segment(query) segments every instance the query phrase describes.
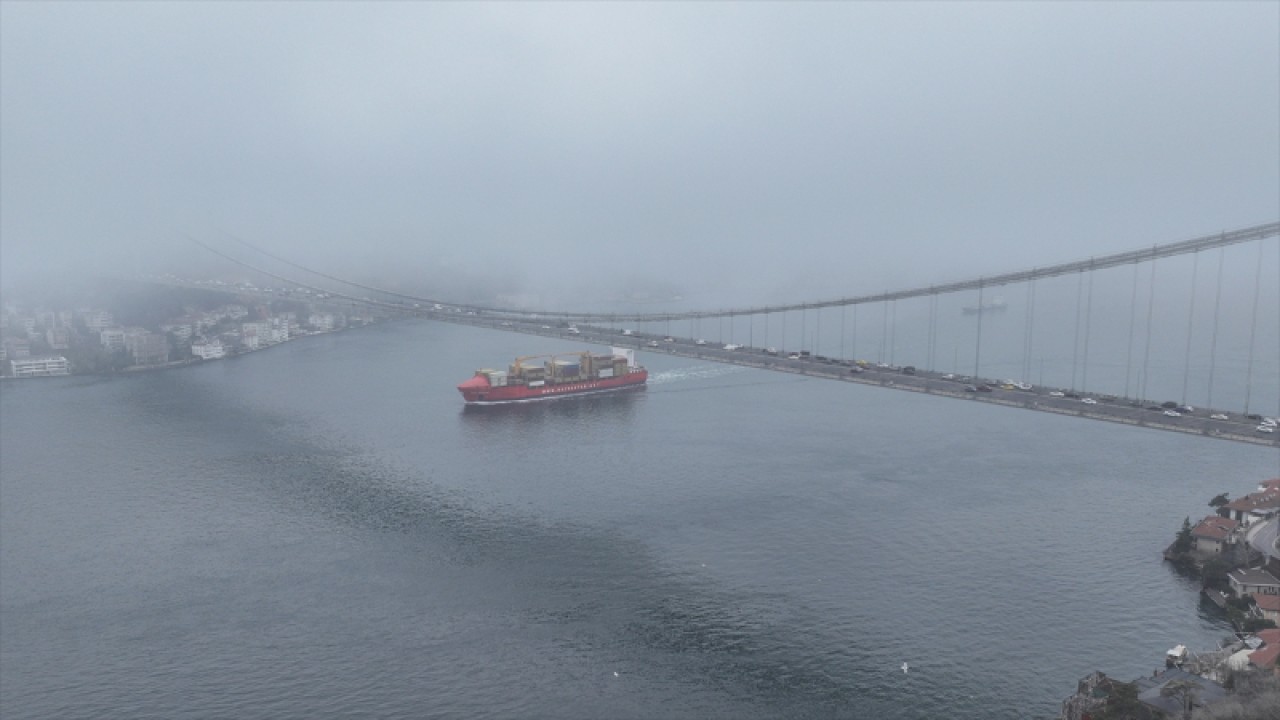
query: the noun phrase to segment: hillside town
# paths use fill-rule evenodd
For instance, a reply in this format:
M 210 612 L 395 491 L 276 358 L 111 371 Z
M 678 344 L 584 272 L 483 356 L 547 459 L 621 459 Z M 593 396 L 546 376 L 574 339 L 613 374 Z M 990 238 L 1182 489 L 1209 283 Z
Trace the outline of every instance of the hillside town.
M 1121 682 L 1097 671 L 1079 681 L 1076 693 L 1064 701 L 1059 720 L 1155 720 L 1163 718 L 1229 718 L 1239 720 L 1280 718 L 1280 580 L 1280 477 L 1261 482 L 1254 491 L 1232 500 L 1226 492 L 1208 500 L 1213 512 L 1194 524 L 1187 518 L 1163 556 L 1179 570 L 1200 580 L 1204 602 L 1214 605 L 1236 631 L 1213 648 L 1192 649 L 1177 643 L 1163 657 L 1164 668 L 1130 682 Z
M 182 314 L 138 324 L 123 324 L 111 310 L 100 307 L 63 308 L 5 302 L 0 309 L 0 376 L 12 379 L 138 371 L 219 359 L 255 351 L 301 337 L 369 324 L 381 319 L 360 308 L 345 312 L 295 302 L 287 309 L 271 304 L 232 302 L 204 309 L 189 304 L 182 307 Z

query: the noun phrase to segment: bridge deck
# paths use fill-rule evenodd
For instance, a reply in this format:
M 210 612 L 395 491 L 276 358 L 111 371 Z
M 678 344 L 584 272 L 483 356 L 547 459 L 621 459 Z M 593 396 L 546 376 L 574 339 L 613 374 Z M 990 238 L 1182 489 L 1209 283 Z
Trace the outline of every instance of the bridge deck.
M 1208 418 L 1215 410 L 1197 409 L 1195 414 L 1174 418 L 1152 409 L 1152 403 L 1119 399 L 1097 398 L 1097 404 L 1087 404 L 1078 399 L 1048 395 L 1054 388 L 1034 388 L 1030 391 L 1001 389 L 993 380 L 977 378 L 963 381 L 946 378 L 941 374 L 919 369 L 914 376 L 890 369 L 869 367 L 863 373 L 853 373 L 851 367 L 810 358 L 796 360 L 766 354 L 759 347 L 725 351 L 718 345 L 697 345 L 693 339 L 673 338 L 674 342 L 662 342 L 661 336 L 639 333 L 624 335 L 607 329 L 578 325 L 579 333 L 570 333 L 567 328 L 548 327 L 537 324 L 450 312 L 422 312 L 423 316 L 440 321 L 563 339 L 572 342 L 608 345 L 701 360 L 919 393 L 1147 428 L 1280 448 L 1280 433 L 1262 434 L 1254 431 L 1258 422 L 1227 413 L 1231 419 L 1225 421 Z M 993 386 L 990 392 L 967 392 L 965 384 L 985 384 Z

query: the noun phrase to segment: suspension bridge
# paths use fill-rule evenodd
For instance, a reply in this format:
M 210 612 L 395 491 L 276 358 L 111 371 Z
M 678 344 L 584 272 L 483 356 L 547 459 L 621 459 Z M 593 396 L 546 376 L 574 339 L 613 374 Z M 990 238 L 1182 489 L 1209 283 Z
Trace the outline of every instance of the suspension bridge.
M 787 372 L 1263 444 L 1280 446 L 1280 430 L 1268 422 L 1280 415 L 1280 224 L 1272 222 L 1108 255 L 932 285 L 834 298 L 732 308 L 638 311 L 633 307 L 538 309 L 471 303 L 388 290 L 312 269 L 235 238 L 237 243 L 257 254 L 255 262 L 192 238 L 212 253 L 280 285 L 272 288 L 238 287 L 237 292 L 275 300 L 284 295 L 495 329 L 555 336 Z

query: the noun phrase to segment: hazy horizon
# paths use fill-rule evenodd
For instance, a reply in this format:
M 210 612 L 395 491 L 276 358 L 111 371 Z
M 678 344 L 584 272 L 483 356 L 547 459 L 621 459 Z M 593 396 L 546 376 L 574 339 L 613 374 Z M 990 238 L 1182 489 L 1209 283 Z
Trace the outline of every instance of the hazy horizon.
M 0 8 L 0 266 L 5 285 L 132 270 L 202 272 L 226 263 L 188 241 L 191 236 L 256 263 L 264 260 L 231 240 L 234 236 L 317 270 L 408 287 L 449 286 L 587 300 L 612 287 L 667 288 L 693 297 L 804 300 L 917 286 L 1122 251 L 1280 219 L 1280 5 L 1272 3 L 988 4 L 220 4 L 4 3 Z

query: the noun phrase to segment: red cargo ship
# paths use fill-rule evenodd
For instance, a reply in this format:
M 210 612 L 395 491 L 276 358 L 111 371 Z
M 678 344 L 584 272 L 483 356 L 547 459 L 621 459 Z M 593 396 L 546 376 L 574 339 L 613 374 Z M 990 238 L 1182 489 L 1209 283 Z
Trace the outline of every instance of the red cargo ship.
M 648 376 L 646 369 L 635 364 L 634 350 L 613 348 L 608 355 L 595 355 L 588 351 L 516 358 L 506 371 L 483 369 L 457 387 L 468 405 L 487 405 L 535 401 L 574 395 L 592 394 L 644 387 Z

